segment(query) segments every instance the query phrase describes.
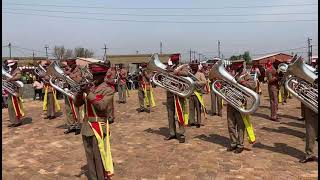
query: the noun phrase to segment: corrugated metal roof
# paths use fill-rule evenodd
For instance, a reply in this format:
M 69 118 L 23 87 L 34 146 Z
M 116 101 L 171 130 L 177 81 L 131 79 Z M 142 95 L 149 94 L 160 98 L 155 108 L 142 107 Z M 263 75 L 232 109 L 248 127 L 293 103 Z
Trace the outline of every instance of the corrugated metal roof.
M 269 54 L 261 57 L 253 59 L 252 61 L 260 60 L 260 59 L 264 59 L 265 58 L 271 57 L 276 55 L 281 54 L 281 53 L 274 53 L 274 54 Z M 282 53 L 282 54 L 284 54 Z

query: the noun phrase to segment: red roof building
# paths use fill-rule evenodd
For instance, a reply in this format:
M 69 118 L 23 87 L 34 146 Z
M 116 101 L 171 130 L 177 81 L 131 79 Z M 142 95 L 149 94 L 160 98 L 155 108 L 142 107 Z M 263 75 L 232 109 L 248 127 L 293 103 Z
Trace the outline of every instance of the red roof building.
M 255 66 L 260 66 L 265 67 L 265 64 L 270 61 L 273 63 L 275 60 L 279 60 L 280 62 L 289 63 L 290 63 L 290 61 L 293 57 L 293 56 L 288 54 L 282 53 L 278 53 L 274 54 L 271 54 L 257 58 L 253 59 L 252 61 L 252 65 Z

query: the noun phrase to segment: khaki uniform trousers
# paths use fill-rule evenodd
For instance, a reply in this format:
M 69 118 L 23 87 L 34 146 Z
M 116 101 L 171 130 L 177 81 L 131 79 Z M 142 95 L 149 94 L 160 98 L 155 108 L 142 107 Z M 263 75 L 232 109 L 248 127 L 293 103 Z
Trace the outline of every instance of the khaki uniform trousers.
M 139 104 L 140 108 L 147 108 L 144 101 L 145 95 L 145 94 L 142 88 L 139 88 L 138 91 Z M 148 109 L 151 111 L 151 103 L 150 105 L 151 101 L 151 94 L 150 90 L 146 90 L 146 93 L 148 97 L 149 103 Z
M 72 111 L 71 104 L 69 102 L 68 97 L 64 95 L 65 105 L 66 119 L 66 123 L 68 127 L 78 124 L 79 124 L 80 120 L 80 116 L 79 107 L 75 106 L 74 105 L 74 109 L 78 118 L 79 119 L 75 119 L 74 115 Z
M 118 90 L 119 100 L 121 102 L 126 102 L 126 84 L 120 84 L 119 82 L 118 86 Z
M 277 86 L 272 85 L 268 85 L 268 90 L 270 101 L 271 113 L 271 117 L 272 119 L 276 119 L 277 118 L 278 104 L 278 90 Z
M 200 126 L 201 122 L 201 105 L 196 95 L 191 95 L 189 98 L 189 120 L 188 124 L 190 125 L 191 124 L 199 124 Z M 196 122 L 195 119 L 195 115 L 196 117 Z
M 222 98 L 217 95 L 212 91 L 211 94 L 211 109 L 212 115 L 217 114 L 220 116 L 222 116 Z
M 305 150 L 307 157 L 310 157 L 314 155 L 314 149 L 315 141 L 318 136 L 318 114 L 313 111 L 307 107 L 305 106 L 304 105 L 305 117 L 306 137 L 306 145 Z
M 10 93 L 8 96 L 8 103 L 7 101 L 8 107 L 9 119 L 12 124 L 16 124 L 20 122 L 20 121 L 17 117 L 15 112 L 14 107 L 12 100 L 12 96 Z
M 170 136 L 175 136 L 177 135 L 176 130 L 176 121 L 177 121 L 175 117 L 175 112 L 174 97 L 172 93 L 168 92 L 167 93 L 167 104 L 168 118 L 169 130 Z M 179 132 L 180 136 L 184 136 L 185 132 L 184 126 L 179 124 L 179 129 L 178 134 Z
M 230 105 L 227 105 L 227 116 L 228 130 L 230 138 L 230 146 L 233 147 L 243 148 L 244 146 L 244 136 L 245 126 L 241 116 L 240 112 Z
M 83 134 L 82 138 L 86 156 L 87 160 L 88 174 L 88 179 L 91 180 L 104 180 L 104 170 L 103 163 L 101 158 L 97 140 L 95 136 L 84 136 Z
M 54 99 L 53 92 L 48 92 L 47 95 L 47 117 L 48 117 L 52 116 L 51 117 L 55 116 L 55 108 Z

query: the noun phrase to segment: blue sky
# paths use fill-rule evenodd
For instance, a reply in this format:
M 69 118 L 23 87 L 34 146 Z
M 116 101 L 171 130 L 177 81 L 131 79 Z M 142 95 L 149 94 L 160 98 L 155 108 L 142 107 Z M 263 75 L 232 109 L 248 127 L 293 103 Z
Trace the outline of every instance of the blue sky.
M 122 54 L 149 53 L 159 52 L 160 40 L 163 44 L 163 53 L 170 53 L 181 52 L 184 58 L 188 58 L 188 51 L 191 49 L 208 57 L 217 56 L 217 41 L 221 40 L 221 52 L 226 57 L 236 54 L 242 53 L 247 50 L 253 55 L 257 56 L 274 52 L 303 47 L 294 51 L 306 56 L 307 37 L 312 38 L 313 50 L 317 55 L 318 35 L 318 13 L 317 6 L 312 5 L 292 6 L 278 6 L 292 4 L 317 4 L 317 0 L 280 0 L 258 1 L 248 0 L 244 1 L 230 0 L 218 1 L 208 0 L 194 1 L 170 0 L 152 1 L 148 0 L 134 1 L 130 0 L 114 1 L 85 0 L 73 1 L 49 1 L 31 0 L 27 1 L 5 0 L 1 2 L 3 6 L 2 19 L 2 46 L 7 45 L 10 41 L 13 46 L 21 47 L 12 49 L 13 56 L 32 56 L 32 49 L 36 50 L 36 56 L 43 56 L 45 51 L 44 46 L 49 44 L 49 53 L 55 45 L 63 45 L 67 48 L 74 48 L 80 46 L 88 48 L 94 51 L 97 57 L 101 57 L 104 52 L 103 47 L 105 42 L 109 48 L 107 54 Z M 157 21 L 192 22 L 225 22 L 223 23 L 177 23 L 108 21 L 111 20 Z M 283 20 L 317 20 L 315 21 L 283 22 L 275 22 L 261 23 L 261 21 L 281 21 Z M 140 9 L 142 8 L 213 8 L 211 9 Z M 3 56 L 7 56 L 9 52 L 7 46 L 2 48 Z M 255 15 L 258 14 L 278 14 L 280 13 L 295 13 L 282 15 Z M 166 15 L 168 16 L 132 16 L 133 15 Z M 141 8 L 139 9 L 107 9 L 109 8 Z M 270 6 L 274 7 L 257 8 L 251 6 Z M 169 16 L 171 15 L 198 15 L 196 16 Z M 69 18 L 46 17 L 48 16 L 61 16 Z M 260 21 L 252 23 L 239 23 L 237 22 Z M 235 15 L 233 16 L 215 16 L 217 15 Z M 33 4 L 28 6 L 20 4 Z M 42 6 L 44 5 L 57 5 L 55 6 Z M 132 14 L 129 16 L 120 14 Z M 198 16 L 200 15 L 212 15 L 210 16 Z M 231 8 L 241 6 L 242 8 Z

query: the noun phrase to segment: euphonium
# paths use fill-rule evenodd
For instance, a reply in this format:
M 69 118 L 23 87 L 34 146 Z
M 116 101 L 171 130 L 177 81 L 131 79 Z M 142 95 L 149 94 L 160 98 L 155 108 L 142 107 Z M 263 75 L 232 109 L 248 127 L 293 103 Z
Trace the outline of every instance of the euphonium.
M 212 88 L 214 92 L 215 93 L 230 104 L 232 106 L 242 113 L 244 114 L 248 114 L 252 113 L 256 111 L 260 103 L 260 100 L 258 94 L 252 90 L 238 83 L 233 76 L 230 75 L 225 69 L 222 61 L 217 61 L 212 68 L 209 73 L 209 79 L 219 79 L 215 81 L 214 81 L 212 85 Z M 221 85 L 216 85 L 219 84 Z
M 37 66 L 34 70 L 34 73 L 38 75 L 40 77 L 45 77 L 45 76 L 47 72 L 45 68 L 40 64 L 39 63 L 38 68 Z M 47 83 L 46 80 L 42 79 L 43 82 Z
M 151 70 L 152 71 L 157 71 L 157 73 L 152 77 L 152 81 L 157 85 L 181 97 L 187 97 L 191 95 L 194 91 L 195 87 L 194 81 L 189 77 L 176 76 L 172 74 L 171 74 L 166 70 L 167 66 L 160 62 L 159 58 L 157 53 L 156 53 L 152 55 L 151 59 L 148 64 L 147 69 Z
M 2 89 L 6 90 L 7 91 L 14 96 L 17 96 L 18 94 L 18 90 L 24 86 L 22 82 L 20 81 L 14 81 L 10 82 L 6 80 L 13 77 L 7 72 L 6 71 L 3 67 L 2 65 Z
M 287 77 L 287 80 L 285 82 L 285 88 L 294 96 L 305 105 L 312 110 L 317 113 L 318 113 L 318 86 L 317 82 L 318 76 L 314 73 L 314 69 L 310 67 L 304 63 L 302 58 L 300 56 L 297 60 L 295 55 L 294 61 L 290 61 L 293 62 L 287 66 L 285 77 Z M 279 63 L 279 67 L 282 67 L 286 65 L 280 64 Z
M 65 95 L 66 95 L 72 98 L 73 99 L 75 98 L 75 94 L 80 91 L 81 86 L 87 84 L 91 82 L 85 78 L 79 83 L 78 83 L 72 79 L 67 75 L 64 72 L 58 65 L 56 62 L 54 62 L 50 64 L 47 70 L 47 74 L 51 76 L 50 80 L 49 81 L 50 85 Z M 63 87 L 64 82 L 72 87 L 70 89 L 64 88 Z M 57 82 L 62 82 L 59 84 L 54 84 Z

